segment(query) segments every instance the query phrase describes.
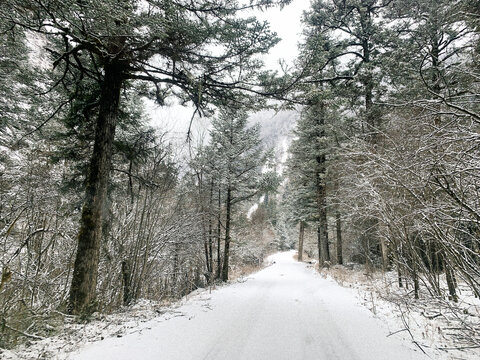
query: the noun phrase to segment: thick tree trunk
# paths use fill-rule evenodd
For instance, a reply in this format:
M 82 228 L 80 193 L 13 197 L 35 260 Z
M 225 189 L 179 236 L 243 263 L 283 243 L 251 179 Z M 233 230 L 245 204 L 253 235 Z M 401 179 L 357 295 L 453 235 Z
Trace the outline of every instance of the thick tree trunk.
M 103 216 L 110 173 L 113 143 L 118 114 L 120 94 L 122 83 L 122 68 L 117 64 L 106 64 L 105 69 L 105 76 L 103 81 L 96 127 L 94 147 L 87 177 L 85 201 L 82 210 L 78 240 L 78 244 L 69 299 L 69 313 L 76 314 L 87 313 L 95 310 L 97 277 L 100 248 L 102 233 Z
M 298 261 L 303 261 L 303 251 L 304 237 L 304 233 L 305 223 L 302 221 L 300 221 L 299 228 L 299 235 L 298 254 Z
M 320 267 L 327 266 L 331 259 L 330 256 L 330 252 L 328 238 L 328 234 L 327 215 L 326 210 L 323 206 L 320 210 L 320 219 L 318 229 L 318 238 L 320 249 L 319 257 Z
M 341 229 L 341 218 L 340 213 L 337 209 L 336 214 L 336 247 L 337 263 L 341 265 L 343 264 L 343 245 Z
M 228 281 L 229 260 L 230 252 L 229 254 L 230 246 L 230 231 L 231 209 L 231 189 L 229 186 L 227 190 L 226 209 L 225 234 L 224 260 L 223 264 L 222 281 Z
M 414 269 L 412 276 L 413 277 L 414 287 L 414 297 L 415 299 L 419 299 L 419 281 L 418 274 L 416 269 Z
M 376 113 L 374 103 L 374 93 L 375 87 L 373 70 L 369 69 L 361 81 L 364 92 L 365 120 L 367 131 L 366 137 L 368 141 L 373 148 L 377 146 L 379 139 L 379 133 L 380 117 Z M 387 260 L 384 256 L 383 248 L 378 234 L 379 226 L 378 219 L 373 215 L 368 223 L 371 224 L 367 236 L 366 258 L 367 266 L 373 267 L 371 256 L 372 256 L 370 245 L 373 244 L 381 253 L 384 269 L 387 264 Z M 362 49 L 363 61 L 367 69 L 370 66 L 371 60 L 372 43 L 370 37 L 365 37 L 362 41 Z M 372 25 L 372 14 L 370 10 L 362 13 L 360 20 L 363 33 L 369 33 Z

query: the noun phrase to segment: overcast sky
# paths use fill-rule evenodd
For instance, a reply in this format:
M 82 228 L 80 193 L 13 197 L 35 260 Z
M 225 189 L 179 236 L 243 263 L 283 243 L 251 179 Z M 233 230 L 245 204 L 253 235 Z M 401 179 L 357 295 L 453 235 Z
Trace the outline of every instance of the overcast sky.
M 301 26 L 301 18 L 304 10 L 308 10 L 310 4 L 310 0 L 293 0 L 291 4 L 280 10 L 280 8 L 273 8 L 266 11 L 257 13 L 258 18 L 269 22 L 273 31 L 275 31 L 282 40 L 273 48 L 265 59 L 265 64 L 268 69 L 280 69 L 278 65 L 278 59 L 284 59 L 290 66 L 297 55 L 297 44 L 300 39 L 302 29 Z
M 293 0 L 292 3 L 280 10 L 279 8 L 272 8 L 262 12 L 256 12 L 257 17 L 262 20 L 266 20 L 270 23 L 272 31 L 276 32 L 278 36 L 282 39 L 270 52 L 264 59 L 266 68 L 274 70 L 280 70 L 279 61 L 281 59 L 285 60 L 289 66 L 292 66 L 293 62 L 297 55 L 297 44 L 300 38 L 301 30 L 301 17 L 304 11 L 308 9 L 310 4 L 310 0 Z M 147 104 L 148 112 L 152 118 L 152 124 L 160 129 L 169 133 L 168 138 L 180 145 L 185 143 L 189 124 L 193 109 L 179 106 L 159 107 L 152 104 Z M 204 135 L 209 123 L 209 119 L 195 119 L 193 129 L 193 135 L 197 140 Z

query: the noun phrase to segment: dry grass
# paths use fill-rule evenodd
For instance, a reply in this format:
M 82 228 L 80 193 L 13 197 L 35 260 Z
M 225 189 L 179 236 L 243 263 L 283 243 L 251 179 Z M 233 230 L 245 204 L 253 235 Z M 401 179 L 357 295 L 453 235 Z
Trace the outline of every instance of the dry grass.
M 230 272 L 229 274 L 230 276 L 230 280 L 237 280 L 245 277 L 253 273 L 255 273 L 259 271 L 265 267 L 265 263 L 263 263 L 259 265 L 245 265 L 233 268 Z

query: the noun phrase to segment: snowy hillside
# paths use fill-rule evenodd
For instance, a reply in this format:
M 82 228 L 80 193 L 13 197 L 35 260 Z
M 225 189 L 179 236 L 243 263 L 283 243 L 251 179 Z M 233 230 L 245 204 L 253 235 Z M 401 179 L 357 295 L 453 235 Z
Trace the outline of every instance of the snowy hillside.
M 286 159 L 288 148 L 292 138 L 292 130 L 294 129 L 299 117 L 299 112 L 293 110 L 276 112 L 272 110 L 260 111 L 250 116 L 250 123 L 259 123 L 261 126 L 261 135 L 264 143 L 267 148 L 274 148 L 276 159 L 278 167 L 278 171 L 282 171 L 284 163 Z

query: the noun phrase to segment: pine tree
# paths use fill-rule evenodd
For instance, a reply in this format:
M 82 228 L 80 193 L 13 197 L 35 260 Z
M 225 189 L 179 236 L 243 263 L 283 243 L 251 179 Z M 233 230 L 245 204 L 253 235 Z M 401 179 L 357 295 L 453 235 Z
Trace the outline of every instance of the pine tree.
M 268 30 L 267 25 L 254 19 L 236 16 L 240 10 L 260 6 L 266 7 L 274 5 L 275 1 L 259 1 L 248 5 L 224 0 L 191 2 L 166 0 L 144 2 L 127 0 L 109 1 L 60 1 L 34 0 L 24 1 L 8 0 L 1 14 L 3 18 L 20 27 L 43 34 L 47 39 L 54 66 L 59 70 L 57 84 L 61 84 L 71 69 L 81 72 L 80 83 L 85 77 L 97 82 L 99 90 L 98 107 L 95 119 L 95 140 L 86 183 L 86 193 L 78 239 L 78 247 L 70 295 L 70 312 L 75 313 L 89 312 L 94 308 L 96 283 L 103 217 L 116 127 L 120 113 L 122 89 L 127 88 L 135 81 L 143 81 L 153 85 L 153 93 L 159 103 L 163 103 L 168 96 L 175 96 L 185 103 L 192 102 L 200 114 L 209 110 L 208 105 L 221 103 L 250 104 L 251 100 L 244 91 L 253 89 L 250 84 L 257 78 L 260 61 L 254 56 L 267 51 L 279 40 Z
M 302 230 L 306 222 L 314 221 L 317 225 L 318 248 L 319 260 L 322 267 L 325 262 L 330 262 L 330 250 L 328 236 L 327 197 L 327 188 L 329 180 L 327 176 L 328 160 L 332 153 L 333 143 L 331 133 L 328 132 L 328 128 L 334 118 L 334 109 L 328 109 L 326 98 L 328 91 L 311 91 L 307 96 L 309 103 L 303 110 L 294 133 L 296 137 L 292 142 L 289 149 L 291 156 L 288 161 L 289 189 L 292 193 L 291 198 L 293 202 L 293 206 L 296 210 L 293 215 L 300 224 Z
M 261 169 L 267 159 L 267 155 L 262 149 L 259 125 L 247 127 L 247 113 L 241 110 L 225 109 L 212 121 L 211 140 L 211 146 L 215 152 L 215 158 L 217 162 L 215 166 L 224 195 L 225 211 L 225 234 L 224 253 L 222 271 L 222 280 L 227 282 L 229 274 L 229 264 L 231 241 L 232 216 L 237 205 L 254 197 L 262 190 L 261 183 Z
M 374 151 L 379 145 L 384 124 L 381 108 L 378 104 L 386 94 L 384 83 L 387 79 L 383 70 L 384 55 L 390 44 L 390 30 L 384 23 L 382 16 L 390 5 L 391 1 L 369 0 L 354 0 L 342 1 L 321 0 L 313 2 L 311 11 L 306 13 L 304 21 L 306 27 L 303 53 L 304 84 L 328 84 L 334 88 L 336 102 L 343 105 L 342 125 L 335 125 L 353 140 L 349 145 L 354 153 Z M 385 249 L 378 233 L 378 215 L 374 213 L 373 206 L 368 212 L 369 216 L 363 218 L 361 224 L 365 255 L 369 261 L 372 255 L 383 254 L 383 262 L 387 262 Z M 367 166 L 368 162 L 360 156 L 356 156 L 358 166 Z M 376 186 L 373 176 L 368 186 Z

